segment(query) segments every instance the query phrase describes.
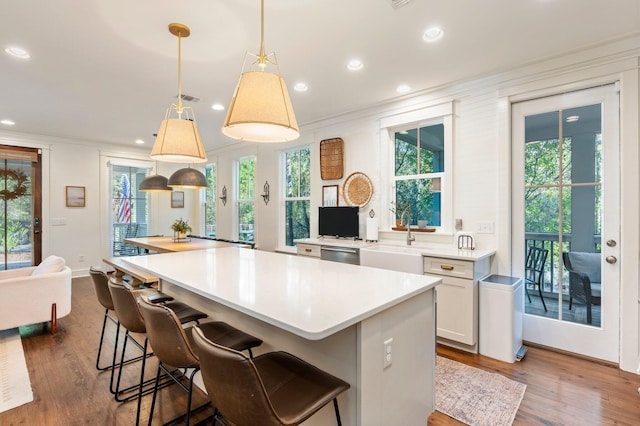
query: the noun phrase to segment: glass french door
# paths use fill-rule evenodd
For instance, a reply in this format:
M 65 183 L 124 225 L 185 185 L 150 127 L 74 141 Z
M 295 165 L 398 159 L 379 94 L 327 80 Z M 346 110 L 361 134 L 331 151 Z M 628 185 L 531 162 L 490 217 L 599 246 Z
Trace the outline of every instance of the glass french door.
M 27 267 L 39 264 L 41 259 L 41 156 L 37 149 L 0 145 L 0 270 L 13 269 Z
M 619 107 L 618 94 L 613 84 L 586 90 L 517 103 L 512 105 L 513 240 L 512 269 L 525 277 L 526 290 L 523 340 L 618 363 L 619 351 L 619 228 Z M 536 266 L 534 254 L 540 262 Z

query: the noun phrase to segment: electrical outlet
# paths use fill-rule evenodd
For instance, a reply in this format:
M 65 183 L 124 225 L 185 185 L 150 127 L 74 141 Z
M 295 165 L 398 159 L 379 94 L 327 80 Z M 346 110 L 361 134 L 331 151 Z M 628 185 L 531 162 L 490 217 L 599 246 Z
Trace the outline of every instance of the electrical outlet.
M 494 232 L 494 222 L 484 221 L 482 222 L 478 222 L 477 225 L 477 233 L 488 234 L 493 234 Z
M 85 256 L 82 254 L 78 256 L 78 261 L 80 262 L 84 262 L 85 260 Z
M 391 338 L 383 342 L 383 369 L 387 368 L 388 367 L 392 364 L 392 345 L 393 339 Z

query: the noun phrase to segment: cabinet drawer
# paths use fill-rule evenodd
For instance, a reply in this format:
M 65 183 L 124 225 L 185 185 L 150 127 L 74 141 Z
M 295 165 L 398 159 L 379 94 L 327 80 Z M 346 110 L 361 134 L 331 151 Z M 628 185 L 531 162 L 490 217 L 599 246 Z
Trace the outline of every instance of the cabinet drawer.
M 452 277 L 474 279 L 474 262 L 470 261 L 446 259 L 442 258 L 430 257 L 423 257 L 424 267 L 424 274 L 434 274 Z
M 305 256 L 318 257 L 318 259 L 321 255 L 321 246 L 319 245 L 303 244 L 297 244 L 297 254 L 300 255 Z

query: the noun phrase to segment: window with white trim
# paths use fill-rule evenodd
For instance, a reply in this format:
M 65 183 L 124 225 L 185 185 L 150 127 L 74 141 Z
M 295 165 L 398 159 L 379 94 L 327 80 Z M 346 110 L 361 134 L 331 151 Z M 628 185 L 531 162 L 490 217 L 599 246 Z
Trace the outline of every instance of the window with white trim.
M 286 246 L 294 246 L 294 239 L 307 238 L 310 236 L 311 173 L 311 154 L 309 146 L 287 151 L 282 153 L 283 175 L 283 181 L 285 186 L 284 197 L 285 208 L 284 223 L 284 240 Z
M 444 126 L 443 122 L 419 127 L 412 127 L 395 131 L 393 135 L 394 151 L 394 171 L 393 180 L 396 220 L 400 220 L 403 212 L 407 211 L 412 226 L 420 226 L 441 227 L 442 204 L 441 195 L 441 182 L 444 176 L 445 169 Z
M 205 236 L 212 237 L 216 237 L 216 204 L 217 182 L 217 172 L 216 163 L 205 166 L 205 175 L 207 182 L 207 187 L 205 191 L 204 209 L 205 215 Z
M 240 159 L 237 163 L 237 186 L 237 201 L 238 223 L 238 241 L 254 242 L 255 210 L 255 166 L 256 160 L 254 155 Z
M 386 139 L 390 159 L 388 163 L 389 190 L 387 199 L 390 204 L 389 226 L 394 227 L 404 211 L 410 212 L 410 224 L 414 226 L 436 228 L 438 232 L 451 232 L 453 225 L 452 177 L 453 125 L 453 101 L 439 104 L 381 118 L 380 125 L 383 143 Z

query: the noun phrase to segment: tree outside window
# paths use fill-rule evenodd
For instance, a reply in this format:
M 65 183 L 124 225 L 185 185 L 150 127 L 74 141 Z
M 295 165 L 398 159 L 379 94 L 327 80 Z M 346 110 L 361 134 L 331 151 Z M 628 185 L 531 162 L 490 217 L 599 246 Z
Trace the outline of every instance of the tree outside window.
M 204 206 L 205 210 L 205 235 L 209 237 L 216 237 L 216 203 L 217 183 L 216 164 L 210 164 L 205 167 L 205 175 L 207 182 L 207 187 L 205 191 L 205 202 Z
M 239 241 L 254 242 L 254 233 L 255 215 L 254 211 L 255 165 L 255 156 L 242 158 L 237 164 L 238 178 L 238 237 Z
M 444 140 L 444 124 L 439 123 L 432 125 L 398 131 L 394 132 L 394 161 L 395 167 L 393 181 L 395 188 L 395 210 L 396 220 L 400 219 L 403 212 L 410 209 L 411 225 L 417 225 L 419 220 L 424 220 L 430 226 L 441 226 L 441 181 L 444 176 L 445 169 Z
M 285 242 L 287 246 L 294 246 L 294 239 L 308 238 L 310 234 L 310 149 L 308 147 L 284 153 L 285 193 Z

